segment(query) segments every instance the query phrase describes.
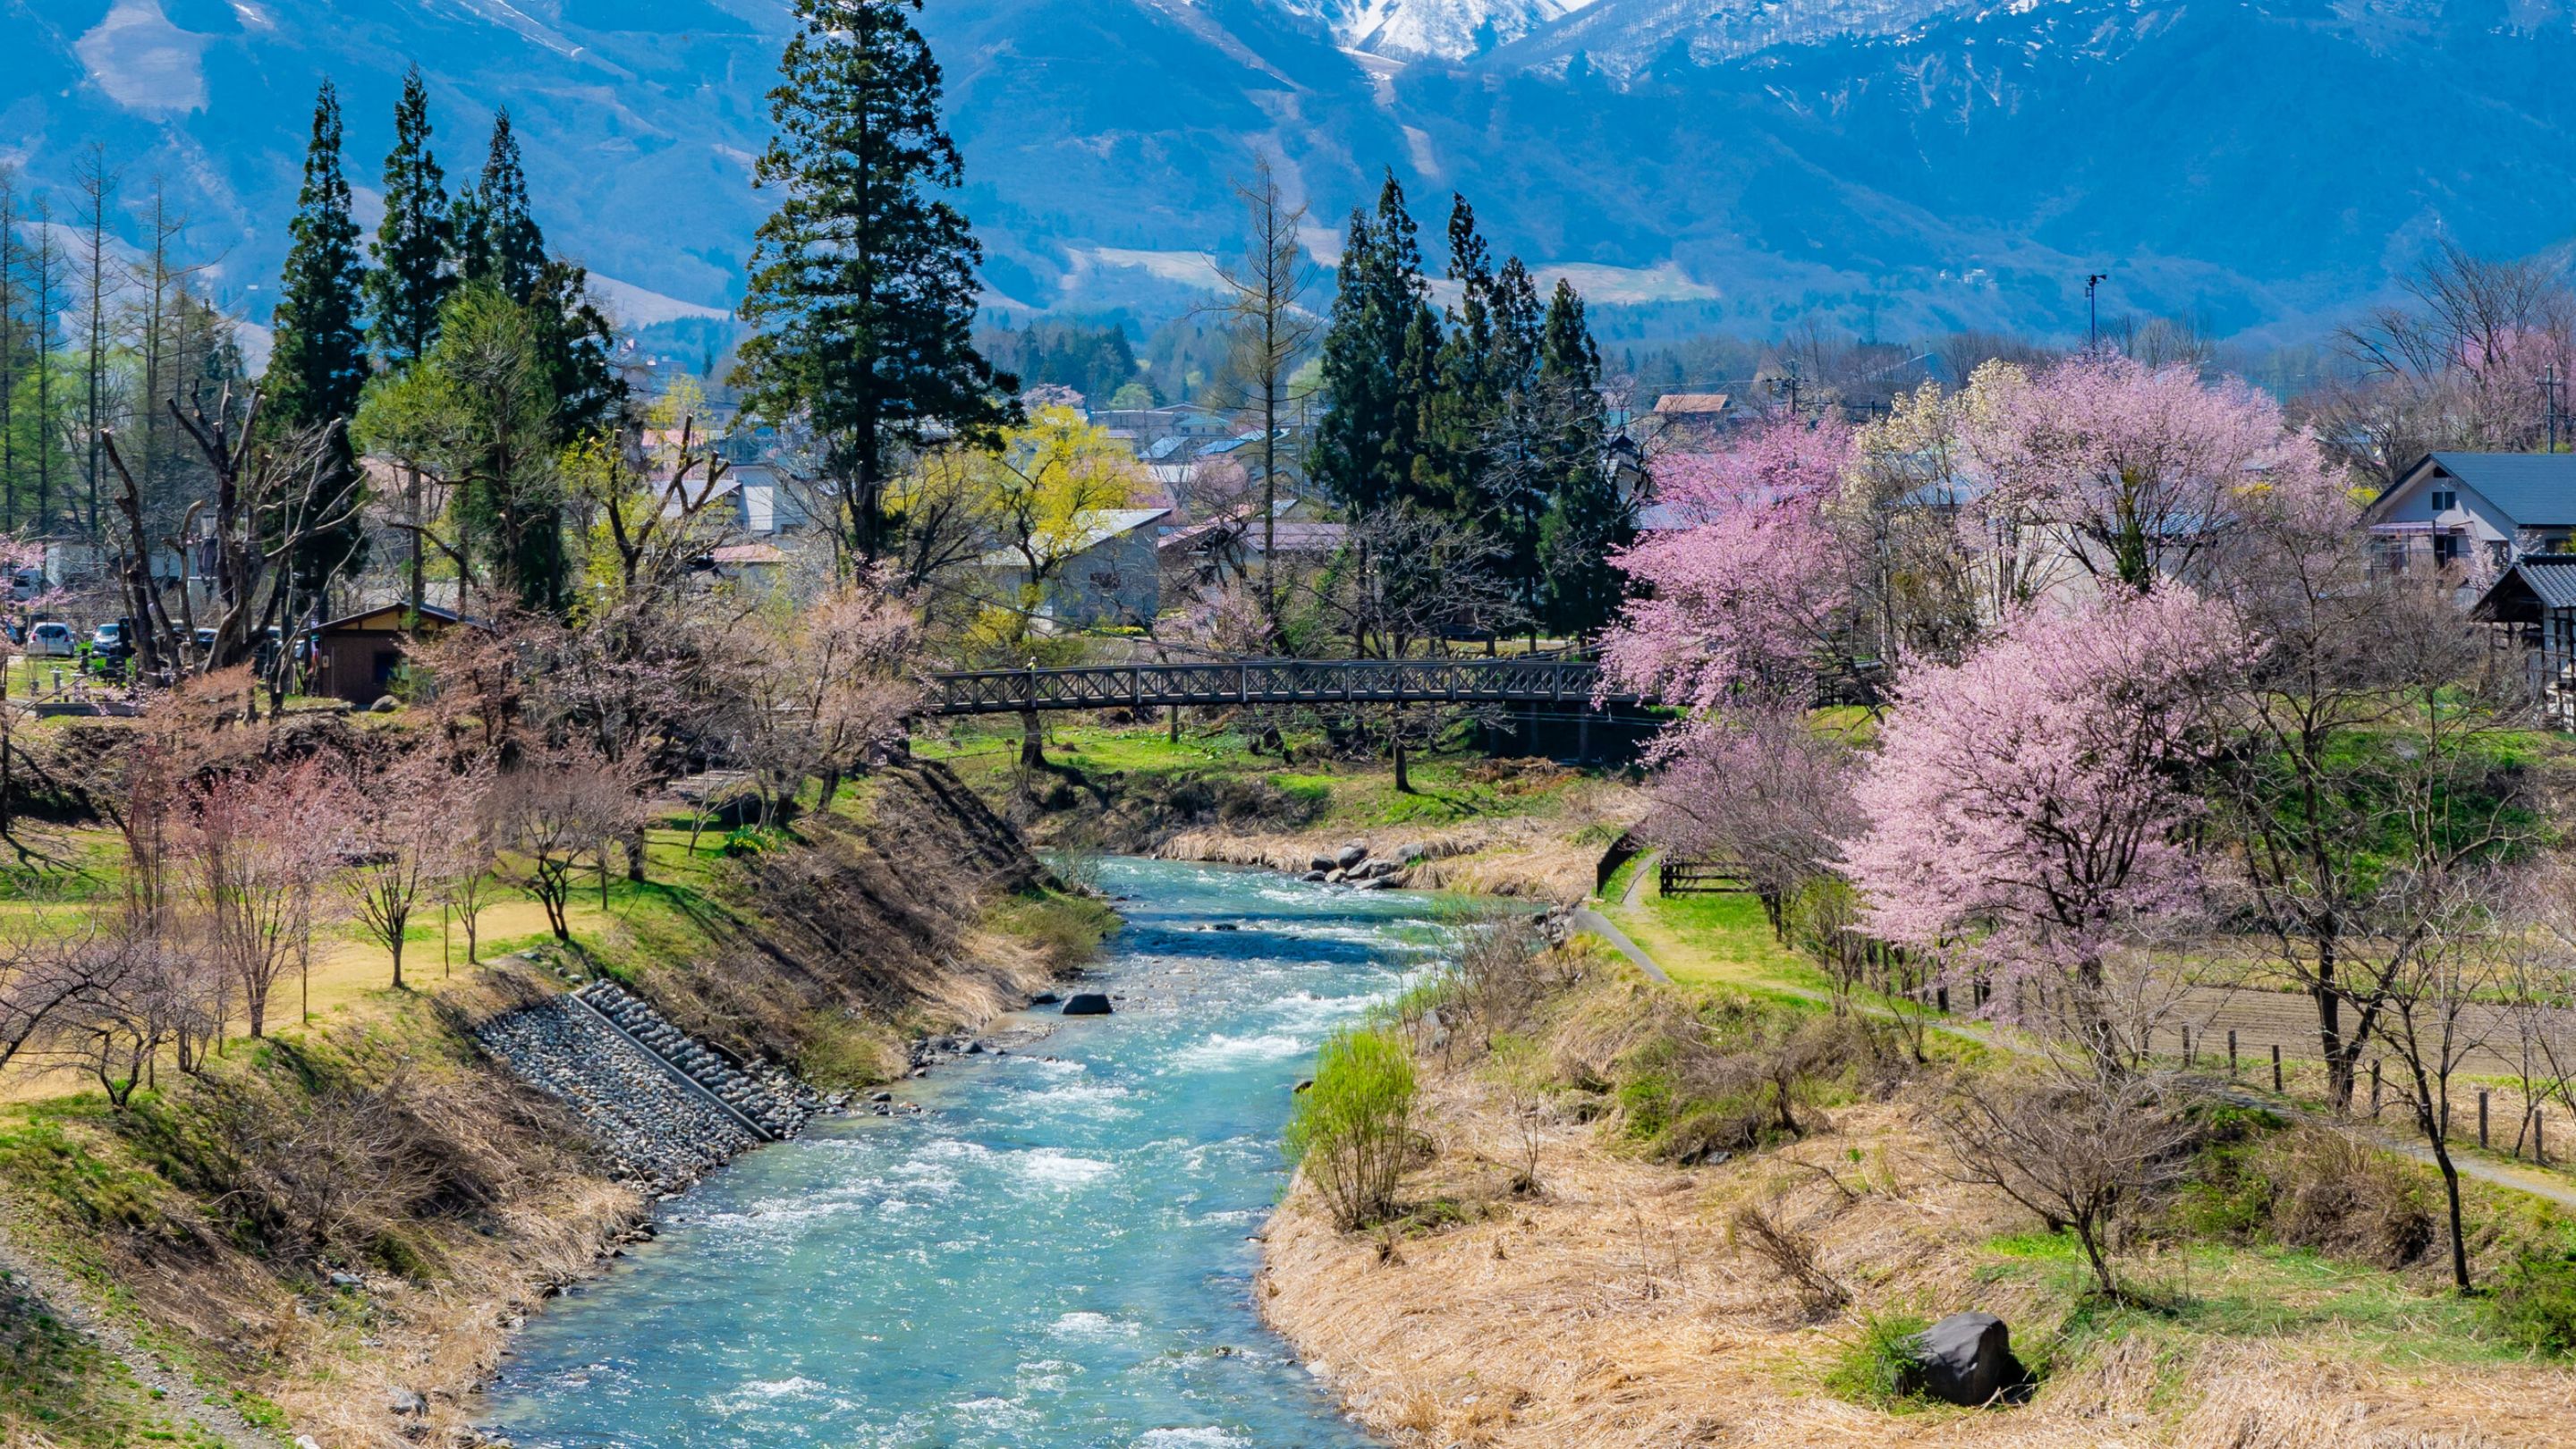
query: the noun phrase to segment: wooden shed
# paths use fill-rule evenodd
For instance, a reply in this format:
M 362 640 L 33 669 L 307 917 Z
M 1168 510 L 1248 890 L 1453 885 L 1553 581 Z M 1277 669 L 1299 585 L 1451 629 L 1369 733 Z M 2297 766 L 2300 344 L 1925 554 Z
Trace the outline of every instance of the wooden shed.
M 413 635 L 432 636 L 465 621 L 452 612 L 430 606 L 420 608 L 416 628 L 407 630 L 404 622 L 411 611 L 407 604 L 396 602 L 324 623 L 313 631 L 316 668 L 308 692 L 366 706 L 389 693 L 402 660 L 405 640 Z

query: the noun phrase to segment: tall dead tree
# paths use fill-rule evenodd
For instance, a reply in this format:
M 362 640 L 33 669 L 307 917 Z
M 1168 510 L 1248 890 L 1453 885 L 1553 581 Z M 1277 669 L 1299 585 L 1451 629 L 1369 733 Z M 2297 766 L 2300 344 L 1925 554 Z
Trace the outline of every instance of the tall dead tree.
M 128 602 L 138 626 L 138 665 L 149 675 L 210 674 L 256 660 L 271 628 L 278 630 L 278 647 L 266 666 L 272 704 L 284 697 L 298 650 L 313 621 L 312 599 L 299 598 L 297 560 L 322 540 L 345 532 L 361 505 L 360 479 L 335 463 L 341 421 L 263 438 L 258 392 L 236 413 L 228 386 L 210 409 L 201 397 L 184 408 L 174 399 L 169 409 L 204 458 L 214 481 L 212 497 L 189 505 L 177 533 L 160 544 L 184 557 L 192 547 L 211 548 L 212 616 L 201 625 L 184 586 L 179 593 L 180 617 L 174 621 L 151 577 L 152 541 L 144 518 L 142 489 L 109 434 L 101 433 L 104 453 L 121 482 Z M 325 579 L 347 565 L 345 556 L 322 574 Z M 212 635 L 202 646 L 196 636 L 201 627 Z

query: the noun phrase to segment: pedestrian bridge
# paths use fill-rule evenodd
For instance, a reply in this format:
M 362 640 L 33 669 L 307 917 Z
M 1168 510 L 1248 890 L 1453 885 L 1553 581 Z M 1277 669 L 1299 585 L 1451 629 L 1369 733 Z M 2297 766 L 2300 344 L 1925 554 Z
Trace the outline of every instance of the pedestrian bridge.
M 1602 679 L 1597 662 L 1559 659 L 1443 659 L 1383 660 L 1265 659 L 1218 663 L 1156 664 L 937 673 L 930 676 L 922 713 L 933 716 L 965 716 L 1046 711 L 1266 705 L 1407 704 L 1490 705 L 1521 708 L 1549 705 L 1588 711 L 1600 706 L 1637 707 L 1637 695 L 1614 692 L 1596 697 Z

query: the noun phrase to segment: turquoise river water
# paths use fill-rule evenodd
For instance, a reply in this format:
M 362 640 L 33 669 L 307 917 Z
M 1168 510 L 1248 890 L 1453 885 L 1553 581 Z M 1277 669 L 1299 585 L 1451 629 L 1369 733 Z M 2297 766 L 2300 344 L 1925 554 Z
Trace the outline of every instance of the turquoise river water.
M 1371 1443 L 1258 1320 L 1251 1299 L 1257 1231 L 1285 1181 L 1277 1143 L 1294 1086 L 1326 1032 L 1397 992 L 1440 941 L 1427 897 L 1306 886 L 1275 875 L 1169 863 L 1107 861 L 1101 874 L 1129 922 L 1096 971 L 1119 1008 L 1109 1019 L 1028 1018 L 1056 1027 L 1044 1041 L 943 1067 L 901 1094 L 929 1109 L 920 1118 L 820 1120 L 800 1140 L 760 1149 L 666 1208 L 661 1237 L 606 1277 L 573 1290 L 529 1325 L 492 1392 L 486 1423 L 524 1448 L 820 1445 L 838 1449 L 1351 1449 Z

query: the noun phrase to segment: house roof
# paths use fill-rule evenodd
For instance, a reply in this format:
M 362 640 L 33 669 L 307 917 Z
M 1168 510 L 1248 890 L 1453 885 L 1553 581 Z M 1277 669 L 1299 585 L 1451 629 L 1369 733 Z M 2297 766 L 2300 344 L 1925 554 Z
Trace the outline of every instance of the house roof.
M 2518 527 L 2576 527 L 2576 453 L 2498 453 L 2445 451 L 2431 454 L 2407 472 L 2406 483 L 2413 484 L 2429 463 L 2463 484 L 2509 516 L 2509 522 Z
M 1689 415 L 1713 415 L 1725 412 L 1731 403 L 1730 395 L 1722 393 L 1677 393 L 1660 396 L 1654 408 L 1656 414 L 1664 416 Z
M 2472 618 L 2491 622 L 2537 622 L 2544 613 L 2576 610 L 2576 554 L 2536 554 L 2523 557 L 2491 586 L 2472 608 Z
M 371 621 L 383 617 L 386 622 L 378 628 L 365 632 L 381 632 L 400 628 L 401 617 L 408 611 L 408 604 L 398 602 L 378 606 L 316 625 L 312 633 L 358 632 Z M 448 625 L 469 621 L 455 613 L 433 605 L 423 604 L 418 613 L 423 620 Z
M 1087 511 L 1079 516 L 1081 529 L 1071 552 L 1080 553 L 1167 517 L 1173 510 L 1165 507 Z M 980 562 L 985 566 L 1003 568 L 1022 567 L 1026 561 L 1011 548 L 1000 548 L 987 553 Z

